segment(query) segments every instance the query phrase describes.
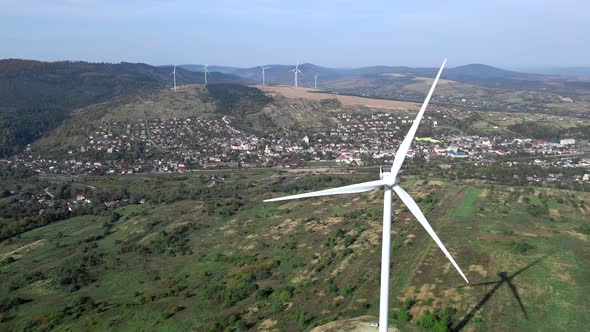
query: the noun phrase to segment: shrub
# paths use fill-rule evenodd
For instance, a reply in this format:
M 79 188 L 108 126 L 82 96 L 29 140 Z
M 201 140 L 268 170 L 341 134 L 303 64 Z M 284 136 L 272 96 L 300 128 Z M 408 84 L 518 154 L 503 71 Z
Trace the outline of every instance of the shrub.
M 418 323 L 420 326 L 428 329 L 432 329 L 433 331 L 442 332 L 450 331 L 451 326 L 453 325 L 452 318 L 456 311 L 454 308 L 445 308 L 440 310 L 437 310 L 433 313 L 427 310 L 424 311 L 423 315 L 420 319 Z
M 525 241 L 511 241 L 511 250 L 515 253 L 522 255 L 526 254 L 535 248 L 534 246 Z
M 262 289 L 258 289 L 255 293 L 256 298 L 261 299 L 266 298 L 272 294 L 273 292 L 273 288 L 269 286 L 266 287 Z
M 343 258 L 351 254 L 354 251 L 350 248 L 345 248 L 340 254 L 341 257 Z
M 590 236 L 590 224 L 585 224 L 580 227 L 579 226 L 579 231 L 584 234 L 589 234 Z
M 296 314 L 296 319 L 298 326 L 301 330 L 305 330 L 314 318 L 315 318 L 313 314 L 303 311 L 301 311 Z
M 31 301 L 32 300 L 23 299 L 19 297 L 15 297 L 11 298 L 6 298 L 0 301 L 0 313 L 4 313 L 10 311 L 10 310 L 19 306 L 22 304 L 26 303 Z
M 179 312 L 185 309 L 185 308 L 181 306 L 174 305 L 162 314 L 163 319 L 167 319 L 171 317 L 178 312 Z
M 222 297 L 223 297 L 223 301 L 226 305 L 230 306 L 246 298 L 251 294 L 257 290 L 258 286 L 254 283 L 241 282 L 234 286 L 228 287 L 224 289 Z

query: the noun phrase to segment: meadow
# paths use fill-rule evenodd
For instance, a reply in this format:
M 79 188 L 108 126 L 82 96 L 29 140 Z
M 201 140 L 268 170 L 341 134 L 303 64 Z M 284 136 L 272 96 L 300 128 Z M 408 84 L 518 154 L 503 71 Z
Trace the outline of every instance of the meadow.
M 180 175 L 140 175 L 120 177 L 77 177 L 74 182 L 104 190 L 125 189 L 132 193 L 146 193 L 145 204 L 129 204 L 63 220 L 21 234 L 0 243 L 0 331 L 84 330 L 239 331 L 250 329 L 264 331 L 303 331 L 335 321 L 364 315 L 377 316 L 381 235 L 381 192 L 276 203 L 261 203 L 265 198 L 368 180 L 376 170 L 364 169 L 353 174 L 311 175 L 256 170 L 198 172 Z M 391 324 L 404 330 L 493 331 L 518 330 L 553 331 L 582 331 L 590 325 L 587 277 L 590 271 L 589 221 L 588 193 L 537 187 L 511 187 L 482 181 L 408 177 L 401 184 L 416 200 L 471 282 L 467 286 L 413 217 L 396 198 L 393 202 L 391 300 Z

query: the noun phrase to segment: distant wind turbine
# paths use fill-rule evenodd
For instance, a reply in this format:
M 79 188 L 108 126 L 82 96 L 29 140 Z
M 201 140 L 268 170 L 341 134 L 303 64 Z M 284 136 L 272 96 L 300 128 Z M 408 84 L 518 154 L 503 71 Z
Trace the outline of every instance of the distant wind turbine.
M 272 67 L 265 67 L 261 65 L 260 67 L 262 70 L 262 85 L 265 85 L 265 71 L 266 69 L 270 69 Z
M 392 166 L 389 172 L 380 171 L 380 180 L 372 181 L 335 188 L 313 192 L 277 198 L 265 200 L 264 202 L 270 202 L 303 198 L 331 195 L 347 194 L 367 192 L 379 188 L 384 187 L 383 230 L 381 268 L 380 295 L 379 326 L 379 332 L 387 332 L 388 318 L 389 292 L 391 227 L 392 201 L 392 189 L 396 193 L 439 247 L 465 281 L 469 283 L 466 277 L 435 232 L 416 203 L 408 193 L 399 186 L 397 179 L 399 173 L 422 118 L 446 63 L 445 59 L 421 108 L 408 133 L 397 150 Z
M 176 65 L 174 65 L 174 67 L 173 72 L 169 75 L 173 76 L 173 89 L 176 93 L 177 89 L 176 80 L 176 76 L 183 78 L 181 75 L 176 72 Z
M 317 78 L 319 75 L 320 74 L 316 74 L 315 76 L 314 74 L 314 89 L 317 89 Z
M 210 75 L 207 68 L 208 68 L 208 66 L 206 63 L 204 66 L 204 85 L 205 85 L 209 84 L 207 82 L 207 78 L 208 74 Z
M 298 66 L 299 64 L 297 63 L 295 68 L 289 71 L 294 73 L 294 86 L 297 87 L 298 87 L 298 75 L 299 73 L 303 74 L 302 73 L 298 68 Z

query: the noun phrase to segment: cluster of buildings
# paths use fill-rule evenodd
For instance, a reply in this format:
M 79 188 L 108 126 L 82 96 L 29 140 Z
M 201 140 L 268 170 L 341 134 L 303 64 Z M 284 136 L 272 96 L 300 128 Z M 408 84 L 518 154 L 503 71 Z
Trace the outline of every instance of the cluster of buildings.
M 308 162 L 329 161 L 344 165 L 383 165 L 391 162 L 403 137 L 414 120 L 408 116 L 380 113 L 352 115 L 343 113 L 337 115 L 338 122 L 334 126 L 303 131 L 282 130 L 274 133 L 259 135 L 241 130 L 226 117 L 220 118 L 199 117 L 143 120 L 134 122 L 116 122 L 106 123 L 88 133 L 85 141 L 78 145 L 67 148 L 63 155 L 50 157 L 31 150 L 5 161 L 10 167 L 25 167 L 41 173 L 84 174 L 127 174 L 153 172 L 183 172 L 195 169 L 253 167 L 299 167 Z M 432 137 L 418 137 L 412 145 L 407 158 L 422 158 L 428 161 L 460 159 L 475 163 L 489 163 L 522 157 L 526 157 L 545 166 L 572 167 L 589 167 L 590 161 L 576 158 L 576 145 L 587 144 L 570 139 L 553 142 L 522 138 L 441 135 Z M 434 129 L 444 120 L 444 115 L 424 118 L 423 128 Z

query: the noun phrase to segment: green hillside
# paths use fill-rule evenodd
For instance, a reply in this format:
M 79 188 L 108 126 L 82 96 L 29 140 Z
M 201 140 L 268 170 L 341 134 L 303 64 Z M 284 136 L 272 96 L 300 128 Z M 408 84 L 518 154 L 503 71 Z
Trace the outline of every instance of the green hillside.
M 77 62 L 43 62 L 28 60 L 7 59 L 0 61 L 0 140 L 0 156 L 7 156 L 21 151 L 23 147 L 41 137 L 50 130 L 58 126 L 64 119 L 68 118 L 72 110 L 103 102 L 109 102 L 118 98 L 140 94 L 171 85 L 170 74 L 172 67 L 156 67 L 144 64 L 121 63 L 117 64 Z M 178 68 L 178 72 L 184 77 L 178 83 L 202 83 L 204 78 L 202 74 Z M 213 72 L 212 83 L 232 82 L 236 83 L 244 81 L 235 76 Z
M 381 212 L 381 192 L 278 203 L 261 203 L 263 199 L 308 190 L 335 186 L 371 179 L 378 170 L 371 169 L 352 175 L 308 175 L 268 171 L 200 172 L 187 175 L 104 177 L 35 177 L 6 183 L 9 190 L 37 192 L 46 186 L 67 195 L 83 193 L 93 201 L 85 213 L 20 234 L 0 244 L 0 330 L 96 330 L 241 331 L 247 329 L 289 331 L 301 331 L 335 320 L 378 313 Z M 391 292 L 391 324 L 440 330 L 490 331 L 523 330 L 549 331 L 558 330 L 581 331 L 589 325 L 587 276 L 590 270 L 587 217 L 590 213 L 587 193 L 532 187 L 511 187 L 483 182 L 453 181 L 431 178 L 406 178 L 402 184 L 417 200 L 429 219 L 472 283 L 467 286 L 409 212 L 394 199 Z M 10 195 L 0 200 L 3 209 L 12 199 Z M 116 203 L 107 208 L 101 201 L 111 199 Z
M 226 116 L 232 120 L 232 125 L 245 132 L 260 135 L 283 133 L 289 130 L 299 130 L 325 127 L 336 122 L 335 116 L 339 113 L 367 114 L 373 111 L 365 107 L 344 107 L 334 100 L 324 100 L 288 99 L 281 96 L 269 97 L 257 88 L 234 84 L 216 84 L 206 86 L 194 84 L 181 86 L 177 92 L 167 89 L 156 89 L 143 93 L 85 107 L 72 112 L 69 117 L 56 128 L 50 131 L 32 144 L 31 151 L 58 158 L 64 158 L 69 150 L 79 150 L 80 146 L 87 144 L 88 138 L 103 126 L 113 123 L 135 123 L 157 119 L 164 120 L 197 117 L 205 119 L 221 119 Z

